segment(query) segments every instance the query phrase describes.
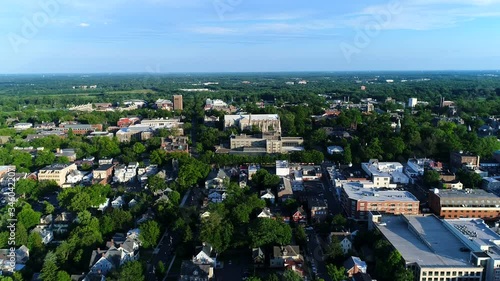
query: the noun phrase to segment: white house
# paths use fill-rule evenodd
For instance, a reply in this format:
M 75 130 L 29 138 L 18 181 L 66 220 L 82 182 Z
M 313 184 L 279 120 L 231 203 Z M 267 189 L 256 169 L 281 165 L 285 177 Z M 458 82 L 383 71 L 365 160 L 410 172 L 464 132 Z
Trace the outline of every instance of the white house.
M 340 243 L 344 255 L 348 253 L 352 248 L 352 240 L 353 238 L 351 233 L 349 232 L 332 232 L 329 237 L 330 241 L 331 241 L 336 238 Z
M 273 215 L 270 210 L 270 209 L 266 207 L 265 209 L 264 207 L 257 217 L 260 218 L 272 218 L 273 216 Z
M 112 207 L 115 208 L 122 208 L 125 203 L 125 202 L 122 196 L 119 196 L 111 202 Z
M 50 243 L 53 239 L 54 237 L 53 231 L 47 228 L 39 226 L 35 227 L 32 231 L 37 233 L 41 236 L 42 240 L 42 243 L 46 245 Z
M 328 154 L 332 155 L 337 154 L 341 154 L 345 151 L 344 150 L 342 147 L 338 146 L 330 146 L 326 148 L 328 149 L 327 150 Z
M 105 275 L 115 268 L 122 266 L 126 262 L 138 260 L 139 256 L 139 250 L 141 243 L 137 239 L 127 238 L 122 244 L 116 245 L 113 241 L 110 246 L 107 250 L 103 250 L 97 249 L 92 252 L 92 256 L 90 262 L 90 272 L 97 273 L 101 273 Z
M 66 183 L 75 184 L 81 182 L 83 179 L 84 175 L 81 171 L 77 170 L 74 170 L 67 174 L 66 179 Z
M 227 195 L 224 191 L 223 193 L 215 190 L 213 190 L 208 196 L 208 198 L 211 202 L 216 203 L 221 203 L 226 197 Z
M 213 250 L 212 246 L 211 245 L 207 243 L 203 243 L 203 245 L 197 255 L 194 256 L 192 260 L 194 264 L 209 264 L 215 267 L 216 263 L 216 257 L 212 254 Z
M 128 204 L 129 208 L 131 208 L 135 206 L 135 204 L 136 206 L 138 202 L 135 198 L 131 200 L 130 200 Z
M 275 196 L 271 191 L 270 189 L 267 189 L 261 196 L 260 198 L 264 200 L 269 200 L 273 205 L 275 201 Z

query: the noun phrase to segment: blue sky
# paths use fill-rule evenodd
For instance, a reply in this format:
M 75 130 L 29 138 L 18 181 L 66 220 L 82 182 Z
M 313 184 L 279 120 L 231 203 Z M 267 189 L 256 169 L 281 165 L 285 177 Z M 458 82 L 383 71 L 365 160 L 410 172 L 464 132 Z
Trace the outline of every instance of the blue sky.
M 0 12 L 0 73 L 30 73 L 185 72 L 292 71 L 378 70 L 441 70 L 498 69 L 500 65 L 500 0 L 370 0 L 362 1 L 318 0 L 314 1 L 266 0 L 4 0 Z

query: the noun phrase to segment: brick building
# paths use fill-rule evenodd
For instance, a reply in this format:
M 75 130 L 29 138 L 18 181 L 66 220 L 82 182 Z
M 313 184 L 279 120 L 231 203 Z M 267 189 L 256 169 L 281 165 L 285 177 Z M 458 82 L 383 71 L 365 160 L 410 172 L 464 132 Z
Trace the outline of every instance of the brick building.
M 429 192 L 429 207 L 435 214 L 446 219 L 459 218 L 480 218 L 486 220 L 497 220 L 500 213 L 500 199 L 497 195 L 485 191 L 481 189 L 465 189 L 461 190 L 447 189 L 434 189 L 433 192 Z
M 377 211 L 382 213 L 401 214 L 415 215 L 419 213 L 419 202 L 416 197 L 409 192 L 405 191 L 392 190 L 388 190 L 373 188 L 373 183 L 369 182 L 347 182 L 342 183 L 341 200 L 342 207 L 347 217 L 357 220 L 367 220 L 369 211 Z

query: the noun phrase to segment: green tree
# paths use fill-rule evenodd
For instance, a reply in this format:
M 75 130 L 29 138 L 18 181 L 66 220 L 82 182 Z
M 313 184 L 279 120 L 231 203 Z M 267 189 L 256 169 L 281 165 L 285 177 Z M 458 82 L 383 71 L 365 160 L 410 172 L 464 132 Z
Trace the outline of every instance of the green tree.
M 46 254 L 44 261 L 40 276 L 40 278 L 44 281 L 59 281 L 57 273 L 58 273 L 59 268 L 57 264 L 57 258 L 54 252 L 50 251 Z
M 254 247 L 261 247 L 261 246 L 277 244 L 281 245 L 285 245 L 290 243 L 292 236 L 292 232 L 290 226 L 281 221 L 263 218 L 259 218 L 250 224 L 248 231 L 251 246 Z
M 166 267 L 164 262 L 162 261 L 158 261 L 156 268 L 156 272 L 157 278 L 163 279 L 162 278 L 165 276 L 166 272 Z
M 25 226 L 21 223 L 17 225 L 16 230 L 16 246 L 20 246 L 28 244 L 28 231 Z
M 302 281 L 303 279 L 297 273 L 292 270 L 285 270 L 285 272 L 283 274 L 283 281 Z
M 307 239 L 307 236 L 303 227 L 299 226 L 297 226 L 294 230 L 295 237 L 297 242 L 300 244 L 305 244 Z
M 4 231 L 0 232 L 0 246 L 2 249 L 7 247 L 8 245 L 8 239 L 10 235 L 10 232 L 8 231 Z
M 91 207 L 92 205 L 91 198 L 89 194 L 84 192 L 83 193 L 79 193 L 75 194 L 73 198 L 71 200 L 69 207 L 70 210 L 78 212 L 83 211 Z
M 335 237 L 332 237 L 332 239 L 326 250 L 325 254 L 329 260 L 334 261 L 339 261 L 344 259 L 344 253 L 341 245 L 339 240 Z
M 133 146 L 133 151 L 136 155 L 140 155 L 146 151 L 146 147 L 141 143 L 140 142 L 136 142 Z
M 344 162 L 345 164 L 349 164 L 352 163 L 352 153 L 350 144 L 349 144 L 344 147 L 344 152 L 343 154 L 344 158 Z
M 347 220 L 343 215 L 339 214 L 338 214 L 334 216 L 332 220 L 332 224 L 333 224 L 335 229 L 339 231 L 345 227 L 346 225 L 347 227 Z
M 42 239 L 40 235 L 36 232 L 31 232 L 28 237 L 28 240 L 27 247 L 32 251 L 36 249 L 42 249 L 43 247 Z
M 153 175 L 155 176 L 148 177 L 147 183 L 148 185 L 148 189 L 153 192 L 164 190 L 167 188 L 166 180 L 158 175 Z
M 333 281 L 343 281 L 347 278 L 346 273 L 346 269 L 343 267 L 342 266 L 338 267 L 332 264 L 327 264 L 326 266 L 328 275 L 332 280 Z
M 439 183 L 440 177 L 439 173 L 437 171 L 430 169 L 429 169 L 424 172 L 423 179 L 425 183 L 431 186 L 435 186 Z
M 60 270 L 57 272 L 57 276 L 56 280 L 61 281 L 70 281 L 72 280 L 70 276 L 66 271 Z
M 35 191 L 36 185 L 37 187 L 37 183 L 35 180 L 27 179 L 20 179 L 20 180 L 16 182 L 16 184 L 15 193 L 24 197 L 30 197 Z
M 259 188 L 260 189 L 270 189 L 274 188 L 278 186 L 280 182 L 280 179 L 277 175 L 273 175 L 269 173 L 266 169 L 259 169 L 252 177 L 252 181 L 255 187 Z
M 68 157 L 66 156 L 61 156 L 57 157 L 55 162 L 59 164 L 69 164 L 70 162 Z
M 463 184 L 465 188 L 479 188 L 481 185 L 482 179 L 480 175 L 472 171 L 464 170 L 459 170 L 457 173 L 457 179 Z
M 178 204 L 179 206 L 180 200 L 180 193 L 174 190 L 175 191 L 170 192 L 168 196 L 168 197 L 172 203 L 173 204 L 177 206 Z
M 225 215 L 221 212 L 211 211 L 209 218 L 203 218 L 200 233 L 200 239 L 207 242 L 211 244 L 217 253 L 222 253 L 229 247 L 233 233 L 233 225 L 229 220 L 225 219 Z
M 47 214 L 51 214 L 55 211 L 55 207 L 50 203 L 48 201 L 44 201 L 44 213 Z
M 122 281 L 143 281 L 145 280 L 143 267 L 139 261 L 133 261 L 125 263 L 112 277 L 111 280 Z
M 160 236 L 160 229 L 158 223 L 155 221 L 150 220 L 143 223 L 139 226 L 140 232 L 140 239 L 144 248 L 151 248 L 155 246 Z
M 279 277 L 275 274 L 274 273 L 270 274 L 267 278 L 266 281 L 279 281 Z
M 35 159 L 35 166 L 39 167 L 43 167 L 47 165 L 53 164 L 56 158 L 54 153 L 53 152 L 44 150 L 38 153 Z
M 38 224 L 40 220 L 41 216 L 41 213 L 37 212 L 32 209 L 31 205 L 27 204 L 25 204 L 22 208 L 22 210 L 18 213 L 17 217 L 18 221 L 22 224 L 28 229 Z

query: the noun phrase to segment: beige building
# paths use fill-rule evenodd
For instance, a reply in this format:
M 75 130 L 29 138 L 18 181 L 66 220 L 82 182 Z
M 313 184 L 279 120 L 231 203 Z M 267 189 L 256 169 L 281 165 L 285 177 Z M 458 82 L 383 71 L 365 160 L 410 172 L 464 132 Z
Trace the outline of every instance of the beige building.
M 46 167 L 39 170 L 38 175 L 38 181 L 47 181 L 54 180 L 59 186 L 63 186 L 63 185 L 66 181 L 66 176 L 72 171 L 77 170 L 77 166 L 73 163 L 74 164 L 54 164 Z
M 173 104 L 174 110 L 178 110 L 182 111 L 183 109 L 183 96 L 181 95 L 174 95 L 173 98 Z
M 295 149 L 303 145 L 303 138 L 299 137 L 283 137 L 275 135 L 252 136 L 244 134 L 236 136 L 234 135 L 230 137 L 230 149 L 235 150 L 249 148 L 260 148 L 262 152 L 269 153 L 286 153 Z
M 224 130 L 225 130 L 231 127 L 238 127 L 241 131 L 246 130 L 252 130 L 255 126 L 263 133 L 281 133 L 280 118 L 278 114 L 242 114 L 238 115 L 224 115 Z

